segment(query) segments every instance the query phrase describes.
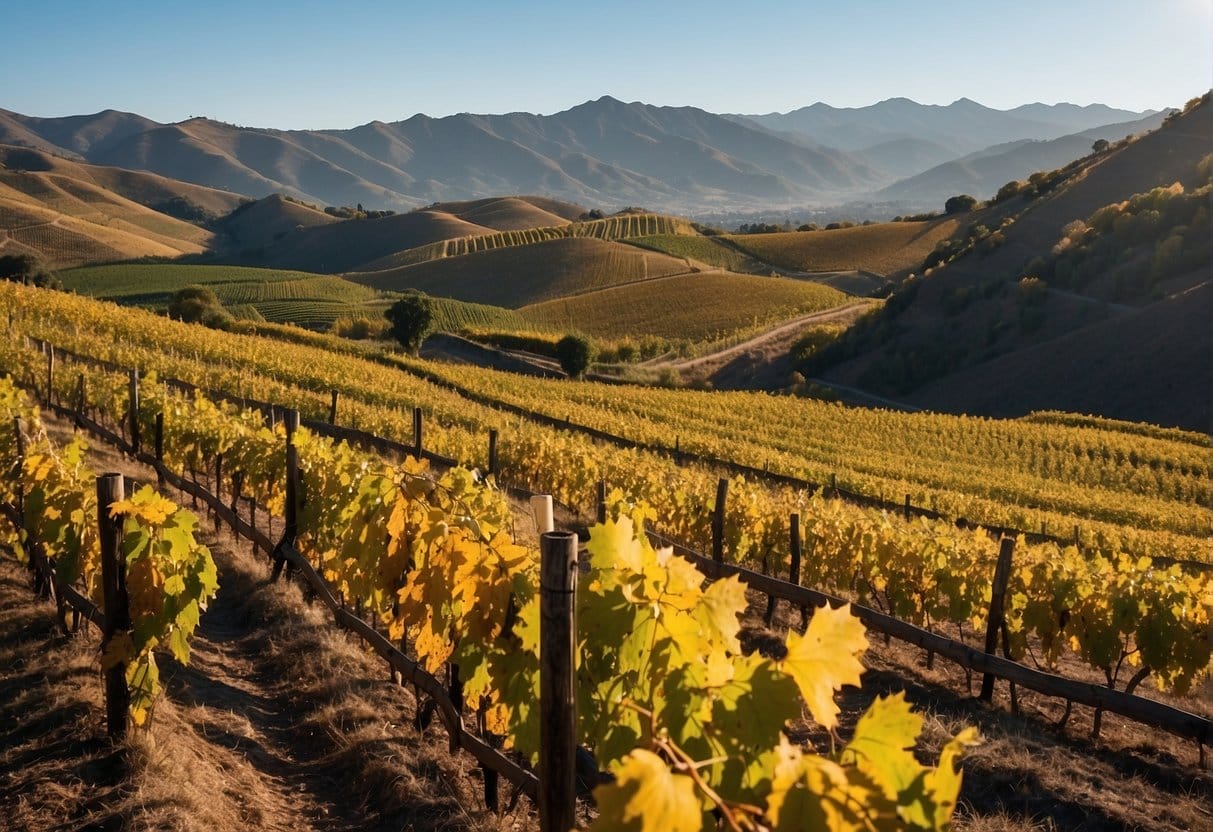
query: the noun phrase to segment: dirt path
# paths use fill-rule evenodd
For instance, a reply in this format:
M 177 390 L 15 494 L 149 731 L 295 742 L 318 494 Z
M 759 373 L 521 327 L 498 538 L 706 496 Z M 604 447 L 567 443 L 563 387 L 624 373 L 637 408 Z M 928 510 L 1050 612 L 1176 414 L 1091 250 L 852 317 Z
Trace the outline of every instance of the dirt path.
M 842 306 L 823 311 L 815 312 L 800 316 L 735 345 L 717 351 L 693 358 L 680 360 L 664 360 L 658 359 L 640 364 L 640 366 L 658 369 L 667 367 L 680 371 L 692 370 L 705 365 L 722 364 L 739 354 L 749 351 L 763 349 L 771 342 L 778 341 L 808 325 L 829 323 L 854 317 L 859 309 L 865 308 L 870 304 L 866 301 L 853 301 Z

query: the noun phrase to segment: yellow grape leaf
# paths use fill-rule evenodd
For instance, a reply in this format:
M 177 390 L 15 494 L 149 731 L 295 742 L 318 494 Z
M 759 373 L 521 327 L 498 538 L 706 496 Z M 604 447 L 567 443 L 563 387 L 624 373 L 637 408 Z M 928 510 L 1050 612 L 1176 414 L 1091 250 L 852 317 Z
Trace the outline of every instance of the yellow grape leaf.
M 848 776 L 849 770 L 830 759 L 802 751 L 789 743 L 786 737 L 781 737 L 781 745 L 775 749 L 776 759 L 774 776 L 767 802 L 767 813 L 771 821 L 770 827 L 777 832 L 865 832 L 899 829 L 903 827 L 898 818 L 895 804 L 886 798 L 861 776 L 853 780 Z
M 814 720 L 823 727 L 830 729 L 836 727 L 839 708 L 833 698 L 833 693 L 844 685 L 859 685 L 864 667 L 857 658 L 868 646 L 864 628 L 859 619 L 851 615 L 848 604 L 836 609 L 822 607 L 815 610 L 804 636 L 789 630 L 786 641 L 787 655 L 780 663 L 780 668 L 795 680 Z
M 977 728 L 971 726 L 964 729 L 945 745 L 941 753 L 938 767 L 926 775 L 926 791 L 933 798 L 934 808 L 934 828 L 939 829 L 947 828 L 955 808 L 962 782 L 962 773 L 955 765 L 966 748 L 980 744 L 981 738 Z
M 699 832 L 703 827 L 703 817 L 692 779 L 685 775 L 672 773 L 665 762 L 657 755 L 644 749 L 636 749 L 629 754 L 615 771 L 615 784 L 598 786 L 593 792 L 601 813 L 589 829 L 634 832 Z
M 745 612 L 747 605 L 745 586 L 735 575 L 726 579 L 713 582 L 703 594 L 693 613 L 695 618 L 705 630 L 705 640 L 714 645 L 720 645 L 733 654 L 741 654 L 741 645 L 736 636 L 740 630 L 739 616 Z
M 923 718 L 912 711 L 902 691 L 894 695 L 878 698 L 859 719 L 853 737 L 843 752 L 842 762 L 854 764 L 881 786 L 887 796 L 894 799 L 908 790 L 925 770 L 917 761 L 911 750 L 922 728 Z
M 615 520 L 608 519 L 605 523 L 594 525 L 590 530 L 590 539 L 586 545 L 592 567 L 601 570 L 619 569 L 634 573 L 643 573 L 645 565 L 641 542 L 636 538 L 632 520 L 626 516 L 622 516 Z

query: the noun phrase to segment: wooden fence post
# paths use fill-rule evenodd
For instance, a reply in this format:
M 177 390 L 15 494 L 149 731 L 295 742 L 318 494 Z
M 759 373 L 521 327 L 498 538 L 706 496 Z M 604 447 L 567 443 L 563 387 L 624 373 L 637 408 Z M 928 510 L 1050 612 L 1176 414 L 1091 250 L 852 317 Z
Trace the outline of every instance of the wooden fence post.
M 158 483 L 161 487 L 165 484 L 164 469 L 164 413 L 161 411 L 156 414 L 154 426 L 154 451 L 156 462 L 156 470 Z
M 423 448 L 423 420 L 422 411 L 419 406 L 415 406 L 413 410 L 414 451 L 414 456 L 420 460 Z
M 1004 621 L 1004 607 L 1006 590 L 1011 568 L 1011 562 L 1015 544 L 1014 538 L 1004 537 L 1001 542 L 993 583 L 985 642 L 985 652 L 990 655 L 996 655 L 999 634 Z M 980 699 L 988 703 L 992 701 L 995 679 L 994 675 L 987 673 L 983 677 Z
M 98 477 L 96 482 L 101 555 L 104 612 L 103 653 L 115 635 L 129 629 L 131 625 L 122 548 L 122 518 L 110 516 L 110 506 L 115 502 L 124 499 L 124 481 L 121 474 L 109 473 Z M 126 662 L 118 662 L 105 671 L 105 687 L 107 728 L 110 739 L 119 742 L 127 734 L 130 696 L 126 681 Z
M 300 415 L 297 410 L 289 409 L 284 414 L 287 440 L 286 455 L 285 510 L 283 535 L 276 548 L 271 581 L 276 582 L 280 579 L 283 568 L 288 565 L 281 551 L 287 547 L 294 545 L 298 528 L 298 482 L 299 478 L 297 449 L 293 442 L 294 434 L 300 424 Z
M 606 496 L 606 483 L 604 479 L 600 479 L 597 484 L 596 489 L 596 499 L 597 521 L 600 524 L 605 523 L 607 515 Z
M 329 424 L 334 425 L 336 424 L 338 404 L 338 391 L 334 388 L 331 392 L 331 401 L 329 417 Z
M 541 832 L 568 832 L 575 827 L 576 791 L 576 716 L 574 651 L 576 643 L 575 597 L 578 567 L 576 535 L 572 531 L 546 532 L 541 536 L 540 709 L 539 811 Z
M 714 562 L 723 563 L 723 537 L 725 510 L 728 487 L 728 478 L 721 477 L 718 482 L 715 507 L 712 522 L 712 548 Z
M 904 518 L 908 523 L 911 519 L 911 495 L 907 493 L 905 496 L 904 511 Z
M 488 474 L 495 476 L 497 472 L 497 451 L 498 431 L 495 429 L 490 429 L 489 434 L 488 457 Z
M 46 409 L 50 409 L 52 402 L 53 383 L 55 362 L 55 353 L 53 345 L 47 344 L 46 355 L 47 353 L 47 386 L 45 400 Z
M 81 427 L 85 406 L 85 377 L 84 373 L 80 373 L 78 379 L 75 409 L 75 417 L 74 422 L 77 427 Z
M 218 501 L 222 502 L 222 494 L 221 481 L 223 470 L 223 453 L 217 453 L 215 460 L 215 486 L 213 494 Z M 218 510 L 213 510 L 214 531 L 218 532 L 221 524 L 220 517 Z
M 136 456 L 140 453 L 141 445 L 139 417 L 140 402 L 139 387 L 139 373 L 137 369 L 130 369 L 129 374 L 129 422 L 131 453 Z
M 801 542 L 800 517 L 798 513 L 792 513 L 789 517 L 789 530 L 790 556 L 789 583 L 799 586 L 800 582 L 801 562 L 802 553 Z M 773 622 L 777 600 L 774 596 L 769 598 L 766 620 L 767 626 L 771 626 Z M 801 625 L 802 629 L 807 625 L 807 607 L 801 605 Z

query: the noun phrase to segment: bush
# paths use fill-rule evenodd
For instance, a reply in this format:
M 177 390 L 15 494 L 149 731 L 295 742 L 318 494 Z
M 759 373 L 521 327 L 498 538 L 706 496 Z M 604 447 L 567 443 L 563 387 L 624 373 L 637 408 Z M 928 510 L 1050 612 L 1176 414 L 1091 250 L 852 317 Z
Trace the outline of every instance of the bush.
M 1018 282 L 1018 295 L 1021 302 L 1028 306 L 1037 306 L 1043 303 L 1047 296 L 1048 286 L 1046 282 L 1034 276 L 1025 276 Z
M 47 270 L 36 256 L 28 254 L 0 255 L 0 279 L 37 287 L 53 289 L 60 289 L 61 285 L 57 278 Z
M 580 336 L 570 334 L 562 338 L 556 345 L 556 355 L 562 368 L 570 378 L 581 378 L 593 360 L 594 352 L 591 343 L 586 339 Z
M 356 340 L 365 340 L 381 338 L 388 332 L 390 325 L 386 319 L 374 320 L 364 317 L 355 317 L 343 316 L 335 319 L 330 328 L 331 333 L 340 337 Z
M 949 215 L 968 212 L 974 210 L 978 203 L 977 199 L 971 195 L 963 194 L 951 197 L 945 202 L 945 213 Z
M 390 332 L 407 351 L 416 357 L 423 342 L 432 329 L 434 316 L 432 301 L 427 295 L 417 292 L 407 294 L 395 303 L 385 312 L 385 316 L 390 323 Z

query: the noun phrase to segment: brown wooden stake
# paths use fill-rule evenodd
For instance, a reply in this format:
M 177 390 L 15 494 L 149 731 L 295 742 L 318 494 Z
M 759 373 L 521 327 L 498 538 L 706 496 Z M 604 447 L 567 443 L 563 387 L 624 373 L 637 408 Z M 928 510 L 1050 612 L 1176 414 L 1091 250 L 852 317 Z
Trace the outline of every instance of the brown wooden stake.
M 112 473 L 99 476 L 96 482 L 101 555 L 104 623 L 102 654 L 116 635 L 131 628 L 131 622 L 125 578 L 125 566 L 122 550 L 122 518 L 111 517 L 109 508 L 113 503 L 124 499 L 124 481 L 121 474 Z M 118 662 L 105 671 L 105 691 L 108 734 L 113 741 L 121 741 L 127 734 L 130 696 L 126 681 L 126 662 Z
M 417 406 L 413 410 L 414 453 L 415 457 L 420 460 L 423 448 L 423 419 L 421 407 Z
M 278 582 L 285 566 L 287 569 L 287 577 L 290 578 L 290 568 L 281 552 L 287 547 L 294 545 L 297 534 L 298 522 L 298 492 L 299 478 L 297 449 L 293 442 L 294 433 L 299 428 L 300 416 L 297 410 L 292 409 L 286 411 L 284 420 L 287 434 L 285 500 L 285 526 L 282 537 L 277 546 L 277 550 L 274 554 L 274 565 L 271 576 L 271 582 Z
M 130 369 L 129 374 L 129 427 L 131 450 L 132 454 L 138 455 L 141 449 L 140 425 L 139 420 L 140 403 L 139 380 L 139 374 L 137 369 Z
M 216 499 L 222 501 L 221 484 L 223 457 L 222 452 L 216 455 L 215 464 L 215 484 L 213 493 Z M 218 532 L 221 524 L 218 511 L 212 511 L 213 516 L 214 530 Z
M 47 384 L 45 400 L 45 406 L 49 409 L 52 403 L 53 382 L 55 362 L 55 352 L 53 346 L 47 344 Z
M 331 391 L 331 401 L 329 417 L 329 424 L 336 425 L 338 404 L 338 391 L 335 389 Z
M 488 473 L 495 476 L 497 472 L 497 451 L 498 431 L 495 429 L 490 429 L 489 434 L 488 459 Z
M 577 576 L 577 537 L 572 531 L 545 532 L 541 537 L 540 708 L 539 812 L 541 832 L 568 832 L 576 826 L 576 750 L 575 649 L 576 639 L 575 596 Z
M 836 473 L 831 473 L 831 486 L 832 496 L 837 497 L 838 493 L 837 483 L 836 478 Z
M 597 484 L 596 489 L 597 522 L 601 524 L 606 522 L 607 513 L 606 498 L 606 483 L 604 479 L 600 479 Z
M 908 493 L 905 495 L 904 512 L 904 517 L 907 522 L 911 520 L 911 497 Z
M 712 522 L 712 549 L 714 562 L 723 563 L 723 552 L 724 544 L 723 540 L 725 509 L 728 487 L 728 479 L 721 477 L 718 482 L 716 500 Z
M 1004 537 L 1001 542 L 993 583 L 985 642 L 985 654 L 996 655 L 999 633 L 1004 621 L 1004 607 L 1006 590 L 1011 568 L 1011 562 L 1015 544 L 1014 538 Z M 980 699 L 985 702 L 991 702 L 996 678 L 993 674 L 985 673 L 983 677 Z
M 85 404 L 85 376 L 81 372 L 78 377 L 74 422 L 77 427 L 81 427 Z
M 165 480 L 163 473 L 164 457 L 164 412 L 159 412 L 156 416 L 154 426 L 154 451 L 157 464 L 156 468 L 158 484 L 163 487 Z
M 230 527 L 233 534 L 237 533 L 238 503 L 242 494 L 244 475 L 244 471 L 235 471 L 232 475 L 232 490 L 230 506 L 231 516 L 231 522 Z

